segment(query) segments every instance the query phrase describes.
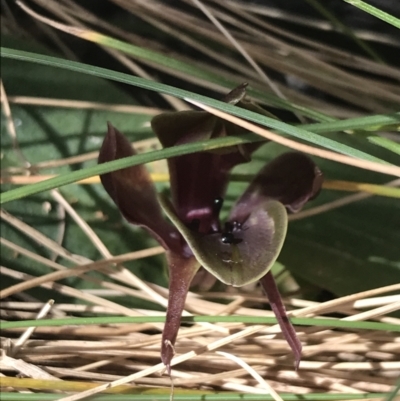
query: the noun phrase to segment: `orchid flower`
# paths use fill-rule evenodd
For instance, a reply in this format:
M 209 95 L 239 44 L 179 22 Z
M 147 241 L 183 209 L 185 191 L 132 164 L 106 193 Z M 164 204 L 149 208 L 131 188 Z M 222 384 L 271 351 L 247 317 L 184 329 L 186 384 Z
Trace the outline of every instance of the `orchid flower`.
M 162 337 L 161 358 L 170 373 L 175 343 L 188 290 L 193 278 L 201 266 L 225 284 L 239 287 L 259 280 L 267 295 L 282 331 L 294 354 L 297 369 L 301 356 L 301 344 L 288 318 L 270 269 L 280 253 L 286 235 L 287 223 L 287 212 L 297 212 L 308 200 L 318 195 L 322 182 L 322 174 L 311 159 L 304 154 L 292 152 L 281 155 L 265 166 L 256 176 L 247 189 L 234 205 L 226 222 L 222 224 L 219 216 L 231 169 L 235 166 L 250 160 L 250 155 L 261 143 L 252 143 L 168 158 L 172 200 L 164 194 L 158 196 L 146 168 L 141 165 L 118 170 L 101 176 L 102 184 L 128 222 L 143 227 L 165 248 L 169 269 L 169 294 L 166 321 Z M 152 121 L 152 127 L 164 148 L 241 133 L 242 129 L 202 111 L 184 111 L 159 114 Z M 99 164 L 134 155 L 135 151 L 125 136 L 110 124 L 99 155 Z M 244 100 L 245 85 L 241 85 L 228 94 L 224 100 L 250 110 L 266 114 L 261 108 Z M 163 216 L 162 209 L 169 218 L 172 225 Z

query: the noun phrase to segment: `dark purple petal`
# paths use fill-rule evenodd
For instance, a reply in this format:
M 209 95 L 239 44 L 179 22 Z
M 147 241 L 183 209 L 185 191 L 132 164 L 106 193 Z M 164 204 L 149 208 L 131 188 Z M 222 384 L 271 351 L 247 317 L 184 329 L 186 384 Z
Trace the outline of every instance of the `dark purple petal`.
M 209 153 L 198 153 L 174 158 L 168 160 L 173 201 L 179 216 L 185 224 L 189 224 L 194 220 L 198 219 L 202 225 L 197 228 L 209 230 L 210 226 L 215 219 L 212 208 L 214 198 L 221 196 L 226 187 L 220 185 L 221 175 L 218 162 L 219 158 Z M 163 147 L 168 147 L 212 138 L 218 119 L 205 112 L 195 111 L 168 112 L 154 117 L 151 124 Z M 218 177 L 210 176 L 211 171 L 216 172 Z
M 215 205 L 216 198 L 224 198 L 229 176 L 230 165 L 223 160 L 223 156 L 206 152 L 169 159 L 168 163 L 170 173 L 172 197 L 174 205 L 178 213 L 179 217 L 184 223 L 190 225 L 195 219 L 199 221 L 198 231 L 205 233 L 219 229 L 219 215 L 220 207 Z
M 163 217 L 158 201 L 156 192 L 147 169 L 143 166 L 139 165 L 104 174 L 100 176 L 102 184 L 119 209 L 122 214 L 130 223 L 141 226 L 149 231 L 160 243 L 165 249 L 178 249 L 180 246 L 180 235 Z M 127 138 L 110 124 L 108 124 L 108 132 L 101 147 L 98 160 L 99 164 L 135 155 L 135 152 Z
M 300 210 L 308 200 L 313 199 L 319 192 L 322 185 L 323 178 L 323 174 L 311 159 L 302 153 L 290 152 L 281 155 L 265 166 L 258 174 L 234 207 L 229 218 L 231 220 L 244 221 L 254 208 L 256 208 L 267 199 L 274 199 L 282 203 L 291 212 L 296 212 Z
M 188 110 L 176 112 L 168 112 L 157 115 L 152 120 L 151 124 L 153 129 L 164 148 L 182 144 L 205 140 L 220 136 L 218 131 L 220 131 L 223 124 L 222 120 L 217 119 L 215 116 L 203 111 L 197 111 Z M 227 94 L 223 99 L 224 102 L 235 104 L 242 100 L 245 95 L 245 89 L 248 84 L 242 84 Z
M 171 188 L 173 203 L 180 219 L 189 226 L 194 221 L 199 221 L 198 230 L 203 233 L 220 230 L 218 217 L 219 211 L 215 209 L 214 203 L 216 199 L 224 196 L 228 181 L 228 176 L 231 169 L 238 164 L 250 161 L 250 154 L 262 144 L 261 142 L 242 145 L 177 157 L 168 160 L 171 184 Z M 242 128 L 226 122 L 202 111 L 165 112 L 153 118 L 152 127 L 164 147 L 168 147 L 208 139 L 240 134 L 245 132 Z M 242 84 L 227 95 L 224 100 L 233 104 L 238 103 L 241 107 L 262 113 L 262 109 L 249 102 L 243 100 L 246 84 Z
M 168 252 L 167 256 L 169 267 L 169 291 L 168 306 L 165 325 L 162 336 L 161 359 L 166 366 L 169 374 L 171 374 L 171 361 L 175 353 L 174 346 L 180 325 L 182 312 L 183 311 L 188 290 L 191 282 L 200 265 L 193 256 L 188 258 L 176 253 Z
M 299 366 L 301 358 L 302 345 L 297 336 L 296 332 L 287 316 L 285 307 L 283 303 L 278 289 L 271 271 L 261 278 L 260 282 L 262 285 L 267 295 L 272 309 L 277 319 L 279 325 L 282 331 L 284 337 L 288 343 L 294 355 L 295 359 L 295 369 L 297 370 Z
M 164 148 L 187 143 L 210 139 L 211 138 L 216 124 L 217 118 L 206 112 L 200 111 L 182 111 L 178 112 L 168 112 L 157 115 L 152 119 L 151 124 L 153 130 Z

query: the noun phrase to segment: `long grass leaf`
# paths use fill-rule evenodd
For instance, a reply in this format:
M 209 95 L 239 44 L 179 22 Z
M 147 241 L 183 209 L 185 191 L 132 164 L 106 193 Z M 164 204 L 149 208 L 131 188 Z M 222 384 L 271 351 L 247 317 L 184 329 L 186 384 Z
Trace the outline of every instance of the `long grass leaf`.
M 128 317 L 120 317 L 111 316 L 107 317 L 81 318 L 50 319 L 17 321 L 2 322 L 2 330 L 29 327 L 36 327 L 74 325 L 111 324 L 124 323 L 165 323 L 165 316 L 150 316 Z M 365 321 L 350 321 L 335 319 L 330 319 L 293 317 L 289 319 L 295 325 L 338 328 L 374 330 L 400 332 L 400 326 L 395 324 Z M 249 324 L 276 324 L 277 320 L 271 317 L 247 316 L 240 316 L 231 315 L 227 316 L 188 316 L 182 317 L 182 322 L 187 322 L 228 323 L 237 323 L 239 322 Z
M 189 98 L 196 101 L 242 118 L 276 130 L 325 148 L 350 156 L 366 160 L 384 163 L 387 163 L 373 156 L 330 139 L 321 136 L 309 131 L 285 123 L 235 106 L 187 91 L 156 82 L 106 69 L 102 68 L 62 59 L 28 52 L 5 48 L 1 48 L 1 56 L 26 61 L 34 62 L 55 67 L 67 69 L 100 77 L 140 87 L 146 89 L 159 92 L 180 98 Z
M 364 11 L 365 12 L 370 14 L 382 20 L 387 23 L 392 25 L 400 29 L 400 19 L 397 18 L 363 1 L 359 0 L 342 0 L 345 2 Z
M 190 144 L 187 144 L 137 155 L 105 163 L 69 173 L 66 173 L 53 178 L 26 186 L 17 188 L 3 193 L 0 200 L 0 205 L 23 197 L 69 184 L 91 177 L 131 166 L 143 164 L 171 157 L 224 147 L 247 143 L 254 141 L 261 140 L 256 137 L 238 137 L 228 137 L 215 139 L 207 141 L 201 141 Z
M 368 136 L 368 141 L 382 147 L 399 155 L 400 155 L 400 144 L 393 141 L 387 138 L 375 136 L 370 136 L 369 138 Z

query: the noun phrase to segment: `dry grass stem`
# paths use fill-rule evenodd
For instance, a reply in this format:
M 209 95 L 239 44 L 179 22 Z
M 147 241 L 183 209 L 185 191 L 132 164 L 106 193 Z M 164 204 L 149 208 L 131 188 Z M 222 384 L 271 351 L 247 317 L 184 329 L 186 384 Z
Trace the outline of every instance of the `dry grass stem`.
M 265 391 L 257 385 L 258 381 L 245 370 L 236 370 L 235 363 L 229 364 L 210 351 L 219 349 L 224 353 L 232 353 L 271 383 L 276 392 L 288 390 L 306 393 L 318 389 L 340 392 L 388 391 L 393 381 L 382 373 L 400 371 L 400 363 L 396 362 L 400 355 L 399 337 L 392 333 L 383 333 L 372 338 L 364 339 L 362 332 L 351 334 L 341 333 L 337 331 L 323 330 L 310 336 L 301 335 L 302 341 L 307 342 L 309 338 L 314 344 L 304 345 L 304 359 L 299 372 L 295 374 L 290 370 L 291 362 L 281 358 L 288 352 L 286 343 L 275 335 L 271 337 L 266 335 L 275 329 L 261 326 L 246 327 L 229 336 L 208 328 L 188 336 L 190 329 L 181 330 L 178 342 L 178 352 L 194 347 L 197 352 L 189 351 L 174 359 L 174 364 L 185 362 L 196 356 L 195 364 L 183 365 L 185 372 L 185 381 L 175 379 L 175 386 L 192 386 L 202 382 L 206 389 L 208 383 L 218 382 L 221 389 L 226 389 L 256 393 Z M 76 400 L 99 391 L 134 381 L 138 385 L 146 383 L 145 378 L 163 370 L 162 364 L 140 363 L 141 360 L 156 363 L 158 357 L 159 335 L 142 334 L 140 340 L 132 329 L 117 331 L 104 328 L 97 328 L 93 335 L 104 339 L 91 342 L 79 340 L 79 331 L 72 330 L 68 331 L 69 335 L 76 336 L 74 341 L 64 340 L 59 337 L 62 332 L 57 328 L 47 329 L 47 336 L 53 332 L 56 337 L 53 341 L 37 339 L 28 341 L 19 351 L 19 356 L 25 359 L 27 363 L 47 366 L 46 370 L 59 377 L 70 376 L 86 380 L 105 381 L 104 385 L 64 399 L 69 401 Z M 363 299 L 370 299 L 382 293 L 400 290 L 400 284 L 354 295 L 293 311 L 293 315 L 326 314 L 332 309 L 337 312 L 344 307 Z M 200 369 L 210 367 L 222 369 L 220 374 L 205 377 Z M 168 387 L 168 380 L 156 376 L 151 379 L 152 383 L 158 382 L 161 387 Z M 388 296 L 383 304 L 398 307 L 397 297 Z M 349 377 L 340 373 L 355 370 L 359 372 L 358 377 Z M 71 368 L 56 368 L 57 362 L 62 360 L 67 367 L 72 362 Z M 279 366 L 287 366 L 286 375 L 275 368 Z M 20 303 L 3 305 L 18 310 Z M 375 316 L 383 311 L 371 310 L 368 317 Z M 106 373 L 113 371 L 113 366 L 118 367 L 119 375 Z M 363 361 L 369 354 L 377 362 Z M 66 307 L 61 308 L 78 313 L 79 309 Z M 362 312 L 352 319 L 367 318 Z M 320 373 L 321 369 L 326 371 L 330 380 Z M 121 369 L 128 369 L 125 378 L 121 373 Z M 181 377 L 180 371 L 176 370 L 174 377 Z M 37 337 L 42 332 L 40 327 L 36 332 Z M 377 302 L 370 302 L 368 306 L 375 306 Z M 374 369 L 374 377 L 370 376 L 371 369 Z M 132 368 L 137 372 L 128 374 Z M 237 374 L 226 374 L 231 370 Z M 292 385 L 285 384 L 290 379 Z M 240 305 L 244 298 L 239 297 Z M 82 312 L 87 308 L 79 307 Z M 191 366 L 196 370 L 191 373 Z M 196 298 L 190 297 L 194 303 Z M 40 305 L 31 305 L 36 308 Z
M 9 103 L 14 104 L 60 108 L 82 109 L 111 111 L 114 112 L 132 114 L 142 114 L 152 116 L 159 114 L 164 111 L 158 108 L 154 108 L 124 104 L 118 105 L 119 104 L 104 103 L 88 101 L 61 99 L 45 98 L 25 96 L 12 96 L 8 97 Z

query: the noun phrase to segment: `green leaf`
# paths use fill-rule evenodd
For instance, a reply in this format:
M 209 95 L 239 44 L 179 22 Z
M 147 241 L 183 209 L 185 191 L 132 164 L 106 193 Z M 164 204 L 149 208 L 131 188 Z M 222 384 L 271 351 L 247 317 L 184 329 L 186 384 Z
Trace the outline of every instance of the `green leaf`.
M 320 136 L 300 128 L 291 126 L 271 118 L 221 102 L 165 85 L 96 67 L 86 65 L 74 62 L 41 55 L 2 48 L 2 57 L 24 60 L 94 75 L 100 77 L 107 78 L 137 86 L 151 90 L 155 90 L 182 98 L 188 97 L 219 109 L 264 125 L 269 126 L 286 133 L 318 145 L 356 157 L 368 160 L 384 162 L 380 159 L 338 142 Z M 208 142 L 187 145 L 173 149 L 168 149 L 113 162 L 68 174 L 23 188 L 16 189 L 2 195 L 1 203 L 5 203 L 18 198 L 71 183 L 88 177 L 113 171 L 117 169 L 175 156 L 180 154 L 196 152 L 201 150 L 226 146 L 231 146 L 255 140 L 244 140 L 231 138 L 226 142 L 222 139 L 214 140 L 213 145 Z M 324 129 L 329 130 L 326 125 Z
M 30 320 L 12 321 L 2 322 L 2 329 L 6 330 L 10 329 L 34 327 L 53 327 L 68 326 L 121 324 L 144 323 L 165 323 L 166 316 L 109 316 L 105 317 L 74 317 L 51 319 Z M 333 318 L 297 317 L 291 317 L 290 320 L 294 325 L 337 328 L 356 330 L 376 330 L 383 331 L 400 332 L 400 326 L 394 323 L 385 323 L 373 321 L 353 321 Z M 219 315 L 194 315 L 182 317 L 182 322 L 193 323 L 207 322 L 210 323 L 236 323 L 240 322 L 246 324 L 276 324 L 278 320 L 274 317 L 266 316 Z
M 367 160 L 384 163 L 387 163 L 375 157 L 337 142 L 305 130 L 259 114 L 219 101 L 218 101 L 183 90 L 171 87 L 167 85 L 101 68 L 87 65 L 67 60 L 60 59 L 27 52 L 23 52 L 5 48 L 1 48 L 1 53 L 2 57 L 6 57 L 49 65 L 56 67 L 68 69 L 104 78 L 112 79 L 116 81 L 133 85 L 146 89 L 156 91 L 183 99 L 188 98 L 216 108 L 234 115 L 260 124 L 309 142 L 347 155 Z
M 400 112 L 386 115 L 373 115 L 353 118 L 331 122 L 326 122 L 302 125 L 300 126 L 304 129 L 317 133 L 324 133 L 340 131 L 366 130 L 369 131 L 379 131 L 385 129 L 393 124 L 393 129 L 399 129 L 400 125 Z
M 400 241 L 398 226 L 395 216 L 399 216 L 400 207 L 395 205 L 397 201 L 380 197 L 375 197 L 301 221 L 296 221 L 290 224 L 289 231 L 280 260 L 294 275 L 302 277 L 303 279 L 340 296 L 393 284 L 400 282 L 400 251 L 398 245 Z M 334 198 L 329 194 L 325 194 L 324 201 Z
M 387 138 L 376 136 L 370 136 L 369 138 L 368 136 L 368 141 L 376 145 L 380 146 L 393 152 L 399 155 L 400 155 L 400 144 L 391 140 Z
M 343 1 L 352 5 L 376 17 L 390 24 L 399 29 L 400 29 L 400 20 L 397 18 L 363 1 L 359 0 L 343 0 Z
M 69 173 L 63 174 L 57 177 L 53 178 L 23 187 L 11 190 L 2 194 L 0 202 L 2 204 L 30 195 L 76 182 L 83 179 L 128 167 L 147 163 L 167 158 L 193 153 L 248 143 L 262 139 L 242 135 L 244 136 L 220 138 L 204 141 L 197 142 L 192 144 L 182 145 L 158 151 L 154 151 L 105 163 Z

